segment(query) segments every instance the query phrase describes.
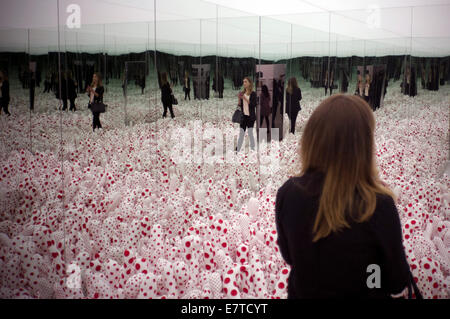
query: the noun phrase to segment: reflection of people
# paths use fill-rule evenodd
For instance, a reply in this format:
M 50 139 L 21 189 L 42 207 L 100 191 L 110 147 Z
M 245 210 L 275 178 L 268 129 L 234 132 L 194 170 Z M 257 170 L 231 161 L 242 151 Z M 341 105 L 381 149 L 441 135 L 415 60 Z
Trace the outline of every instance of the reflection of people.
M 168 77 L 166 72 L 161 73 L 161 100 L 163 104 L 164 111 L 163 114 L 163 118 L 165 118 L 167 114 L 167 109 L 169 109 L 171 115 L 171 119 L 175 117 L 172 106 L 172 90 L 170 85 L 168 81 Z
M 2 109 L 9 117 L 11 115 L 8 109 L 8 107 L 10 100 L 10 93 L 8 76 L 7 76 L 6 72 L 2 71 L 0 71 L 0 113 Z
M 371 81 L 371 77 L 369 73 L 369 70 L 366 70 L 365 73 L 364 94 L 364 100 L 365 98 L 366 102 L 369 102 L 369 93 Z
M 356 94 L 362 97 L 363 97 L 364 86 L 363 81 L 363 79 L 360 70 L 357 70 L 357 83 Z
M 102 81 L 101 76 L 99 73 L 95 72 L 93 75 L 91 85 L 88 86 L 86 92 L 88 93 L 89 99 L 89 109 L 93 103 L 103 103 L 103 98 L 104 88 L 102 85 Z M 96 128 L 102 128 L 102 126 L 100 120 L 100 113 L 98 112 L 93 112 L 93 130 L 95 131 Z
M 327 90 L 329 87 L 330 91 L 330 95 L 332 95 L 332 93 L 334 81 L 333 76 L 334 78 L 334 71 L 332 71 L 330 77 L 327 69 L 325 76 L 324 85 L 325 91 L 325 95 L 327 95 Z
M 70 104 L 70 110 L 72 111 L 76 111 L 75 102 L 75 100 L 77 96 L 76 90 L 77 86 L 77 83 L 73 80 L 72 73 L 71 71 L 67 71 L 67 89 L 68 93 L 67 96 L 69 100 Z
M 260 126 L 262 126 L 264 118 L 266 122 L 266 126 L 268 130 L 269 132 L 270 130 L 269 114 L 271 113 L 270 100 L 270 94 L 267 86 L 263 85 L 261 89 L 260 102 Z
M 183 99 L 189 98 L 190 101 L 190 84 L 191 83 L 188 71 L 185 71 L 183 89 L 185 93 L 185 98 Z
M 235 151 L 239 152 L 241 148 L 244 138 L 245 132 L 248 128 L 248 133 L 250 141 L 250 147 L 254 150 L 255 142 L 253 134 L 253 130 L 254 124 L 256 120 L 256 109 L 257 99 L 256 94 L 253 90 L 253 85 L 252 80 L 248 77 L 244 77 L 243 84 L 244 90 L 238 94 L 238 102 L 243 114 L 242 120 L 240 124 L 240 132 L 238 140 L 238 145 Z
M 50 76 L 47 72 L 47 74 L 44 81 L 44 89 L 43 93 L 49 93 L 51 88 Z
M 291 123 L 290 132 L 295 135 L 295 130 L 296 120 L 298 113 L 301 109 L 300 105 L 300 101 L 302 98 L 302 94 L 295 77 L 291 77 L 288 81 L 288 86 L 286 90 L 286 113 L 287 113 Z
M 405 296 L 411 284 L 415 287 L 402 243 L 402 227 L 392 191 L 379 179 L 373 150 L 375 143 L 374 138 L 375 118 L 368 104 L 358 97 L 339 94 L 328 98 L 316 108 L 307 122 L 300 144 L 301 172 L 299 176 L 289 179 L 278 191 L 276 199 L 276 212 L 275 217 L 280 251 L 283 258 L 291 267 L 288 282 L 288 298 L 385 298 Z M 373 289 L 368 284 L 368 265 L 382 265 L 381 288 Z M 301 206 L 302 213 L 298 214 Z

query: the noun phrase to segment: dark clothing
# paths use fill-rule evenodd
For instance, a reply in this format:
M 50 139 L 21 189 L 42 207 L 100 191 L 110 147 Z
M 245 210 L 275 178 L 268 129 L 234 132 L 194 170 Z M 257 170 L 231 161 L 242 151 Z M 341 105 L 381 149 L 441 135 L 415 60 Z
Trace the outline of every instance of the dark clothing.
M 182 80 L 184 81 L 183 84 L 183 90 L 185 93 L 185 101 L 188 97 L 190 101 L 190 83 L 191 81 L 189 76 L 187 79 L 187 87 L 186 84 L 186 79 Z
M 102 128 L 102 126 L 100 122 L 100 113 L 98 112 L 93 112 L 93 130 L 95 130 L 97 128 Z
M 260 112 L 261 118 L 263 117 L 267 117 L 270 113 L 271 112 L 270 103 L 270 95 L 268 96 L 263 95 L 265 94 L 261 94 L 260 99 L 260 104 L 261 108 Z
M 172 100 L 171 95 L 172 95 L 172 91 L 170 87 L 169 83 L 165 83 L 167 84 L 162 85 L 161 90 L 161 100 L 164 105 L 170 105 L 172 104 Z
M 304 176 L 290 178 L 278 191 L 276 201 L 276 224 L 278 235 L 278 243 L 282 257 L 291 267 L 288 283 L 288 298 L 389 298 L 391 294 L 399 294 L 409 283 L 410 271 L 402 244 L 402 231 L 399 217 L 396 207 L 392 198 L 385 195 L 377 195 L 376 209 L 372 217 L 364 223 L 349 222 L 351 227 L 330 235 L 314 243 L 312 231 L 319 205 L 320 195 L 323 183 L 323 174 L 308 171 Z M 381 287 L 371 289 L 367 287 L 367 279 L 374 271 L 368 271 L 367 267 L 372 264 L 379 265 L 381 272 Z
M 256 92 L 252 92 L 250 95 L 249 100 L 249 115 L 248 122 L 247 120 L 249 126 L 246 127 L 253 127 L 256 120 L 256 113 L 257 99 Z M 243 100 L 240 100 L 239 104 L 239 108 L 240 106 L 242 112 L 244 113 L 243 104 Z
M 295 134 L 295 131 L 296 121 L 299 111 L 292 111 L 292 112 L 287 115 L 289 115 L 290 123 L 290 133 Z
M 1 96 L 2 96 L 1 99 L 2 102 L 10 102 L 10 93 L 9 82 L 8 80 L 4 80 L 2 83 L 1 92 L 2 93 Z
M 6 113 L 4 114 L 10 115 L 10 113 L 8 109 L 8 107 L 10 100 L 10 95 L 9 82 L 8 80 L 4 80 L 2 83 L 1 92 L 0 104 L 0 108 Z
M 164 110 L 163 114 L 163 118 L 165 118 L 167 115 L 167 109 L 169 109 L 171 116 L 171 118 L 174 118 L 175 116 L 173 110 L 172 104 L 163 104 Z
M 300 101 L 302 100 L 302 96 L 300 88 L 295 88 L 292 93 L 292 95 L 287 92 L 286 93 L 286 112 L 288 115 L 291 111 L 293 112 L 297 111 L 297 112 L 301 110 Z
M 162 85 L 161 90 L 161 95 L 162 93 L 161 99 L 164 108 L 163 117 L 166 117 L 167 113 L 167 109 L 169 109 L 171 114 L 172 119 L 173 118 L 175 117 L 174 114 L 172 106 L 172 90 L 170 87 L 169 83 L 165 83 L 167 84 Z
M 253 150 L 255 146 L 255 139 L 254 141 L 253 131 L 254 123 L 255 121 L 250 119 L 250 116 L 244 115 L 241 123 L 240 124 L 240 134 L 239 134 L 237 150 L 239 152 L 242 146 L 244 138 L 245 132 L 248 127 L 248 133 L 250 141 L 250 146 Z
M 300 102 L 302 98 L 302 96 L 300 88 L 295 88 L 292 93 L 292 95 L 287 92 L 286 93 L 286 113 L 287 113 L 291 123 L 290 128 L 290 132 L 294 134 L 295 132 L 296 119 L 298 115 L 298 113 L 301 109 Z
M 185 89 L 185 99 L 184 97 L 185 101 L 187 97 L 190 101 L 191 100 L 190 97 L 190 89 L 188 88 L 189 89 Z
M 93 103 L 103 103 L 104 86 L 98 86 L 95 91 L 98 95 L 99 96 L 95 96 L 94 94 Z M 100 113 L 98 112 L 92 112 L 93 114 L 93 130 L 95 131 L 96 128 L 102 128 L 102 126 L 100 122 Z M 67 101 L 66 103 L 66 109 L 67 107 Z M 90 106 L 91 102 L 90 104 L 89 102 L 89 108 Z M 89 93 L 88 96 L 90 97 Z

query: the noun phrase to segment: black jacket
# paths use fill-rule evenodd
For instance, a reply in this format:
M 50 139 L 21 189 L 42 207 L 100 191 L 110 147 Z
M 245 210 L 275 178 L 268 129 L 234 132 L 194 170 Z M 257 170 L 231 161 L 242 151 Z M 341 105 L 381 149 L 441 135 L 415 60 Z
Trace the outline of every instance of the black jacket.
M 300 101 L 302 98 L 302 96 L 300 88 L 295 88 L 293 92 L 292 91 L 292 95 L 287 92 L 286 93 L 286 113 L 290 114 L 292 112 L 297 112 L 301 110 Z
M 276 224 L 278 235 L 278 244 L 283 258 L 291 267 L 288 284 L 288 298 L 387 298 L 392 294 L 398 294 L 408 285 L 410 272 L 402 243 L 402 233 L 399 215 L 391 197 L 383 195 L 377 195 L 376 209 L 372 217 L 367 222 L 361 223 L 350 222 L 351 229 L 345 229 L 338 233 L 334 233 L 313 243 L 313 237 L 312 230 L 318 208 L 323 178 L 320 173 L 307 172 L 304 176 L 291 178 L 278 190 L 276 201 Z M 381 288 L 368 289 L 367 280 L 373 271 L 368 272 L 367 267 L 372 264 L 379 265 L 381 273 Z
M 172 100 L 171 96 L 172 94 L 172 90 L 168 82 L 167 84 L 162 85 L 161 90 L 161 100 L 164 106 L 165 105 L 172 105 Z
M 94 95 L 93 103 L 103 103 L 104 86 L 100 86 L 98 88 L 97 86 L 95 93 L 99 94 L 98 95 L 98 97 Z M 89 99 L 90 98 L 90 94 L 88 94 Z
M 256 121 L 256 115 L 257 97 L 256 92 L 253 91 L 250 95 L 249 102 L 250 121 Z M 244 112 L 243 107 L 243 99 L 241 99 L 239 105 L 240 107 L 242 112 Z
M 2 94 L 1 103 L 9 103 L 10 101 L 10 95 L 9 82 L 8 80 L 4 80 L 2 85 L 1 90 Z

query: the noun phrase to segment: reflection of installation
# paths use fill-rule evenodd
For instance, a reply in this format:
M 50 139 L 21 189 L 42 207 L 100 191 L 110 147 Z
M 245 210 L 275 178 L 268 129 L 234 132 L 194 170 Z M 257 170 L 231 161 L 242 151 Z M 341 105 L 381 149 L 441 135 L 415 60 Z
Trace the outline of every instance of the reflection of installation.
M 128 116 L 127 111 L 128 97 L 128 81 L 130 77 L 131 76 L 135 75 L 136 76 L 135 72 L 132 71 L 137 70 L 146 70 L 146 62 L 144 61 L 126 61 L 125 64 L 125 71 L 124 78 L 123 89 L 125 100 L 124 106 L 125 118 L 125 125 L 128 126 L 129 124 Z M 145 82 L 145 71 L 143 75 Z M 139 72 L 138 76 L 142 76 Z M 143 65 L 144 67 L 141 66 Z
M 256 73 L 258 77 L 258 80 L 256 84 L 257 95 L 260 102 L 260 98 L 262 91 L 262 86 L 266 84 L 269 94 L 272 98 L 269 103 L 271 108 L 272 117 L 271 118 L 271 128 L 278 128 L 280 132 L 279 139 L 283 139 L 283 116 L 284 94 L 284 87 L 286 68 L 286 64 L 269 64 L 265 65 L 256 65 Z M 257 124 L 259 134 L 259 118 Z M 258 103 L 258 107 L 260 108 L 260 103 Z
M 357 95 L 364 99 L 372 108 L 374 111 L 383 105 L 384 96 L 386 93 L 387 84 L 386 69 L 386 65 L 367 65 L 365 66 L 357 66 L 357 81 L 355 93 Z
M 194 92 L 194 99 L 209 99 L 210 81 L 210 64 L 192 64 L 192 72 L 191 74 L 193 82 Z

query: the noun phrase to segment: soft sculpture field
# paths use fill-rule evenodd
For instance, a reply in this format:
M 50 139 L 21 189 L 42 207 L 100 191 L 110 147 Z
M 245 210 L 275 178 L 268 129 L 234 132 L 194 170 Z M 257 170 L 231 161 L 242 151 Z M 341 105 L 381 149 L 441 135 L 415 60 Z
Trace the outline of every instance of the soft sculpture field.
M 254 152 L 242 152 L 235 156 L 233 144 L 221 154 L 209 148 L 224 136 L 224 145 L 236 138 L 239 129 L 230 120 L 236 105 L 236 91 L 226 90 L 224 99 L 184 102 L 180 88 L 176 91 L 180 104 L 175 107 L 175 120 L 161 118 L 162 107 L 153 93 L 142 96 L 131 90 L 126 115 L 130 125 L 125 126 L 125 110 L 120 85 L 113 83 L 104 97 L 109 110 L 101 116 L 103 130 L 92 133 L 92 116 L 86 108 L 87 98 L 84 94 L 77 99 L 78 112 L 58 112 L 54 95 L 38 93 L 34 114 L 27 112 L 27 94 L 17 87 L 12 88 L 11 117 L 0 116 L 0 298 L 286 298 L 289 269 L 279 254 L 274 219 L 274 205 L 277 188 L 299 171 L 297 144 L 308 117 L 323 98 L 323 89 L 311 89 L 301 82 L 304 97 L 295 135 L 289 134 L 280 142 L 270 142 L 270 156 L 258 158 Z M 383 107 L 375 112 L 376 120 L 377 161 L 381 177 L 398 195 L 397 206 L 402 223 L 405 249 L 413 275 L 425 298 L 450 298 L 450 175 L 444 171 L 449 152 L 449 128 L 450 86 L 443 86 L 439 92 L 422 91 L 413 99 L 399 93 L 399 82 L 389 86 Z M 220 131 L 220 136 L 207 133 Z M 289 121 L 285 118 L 285 131 Z

